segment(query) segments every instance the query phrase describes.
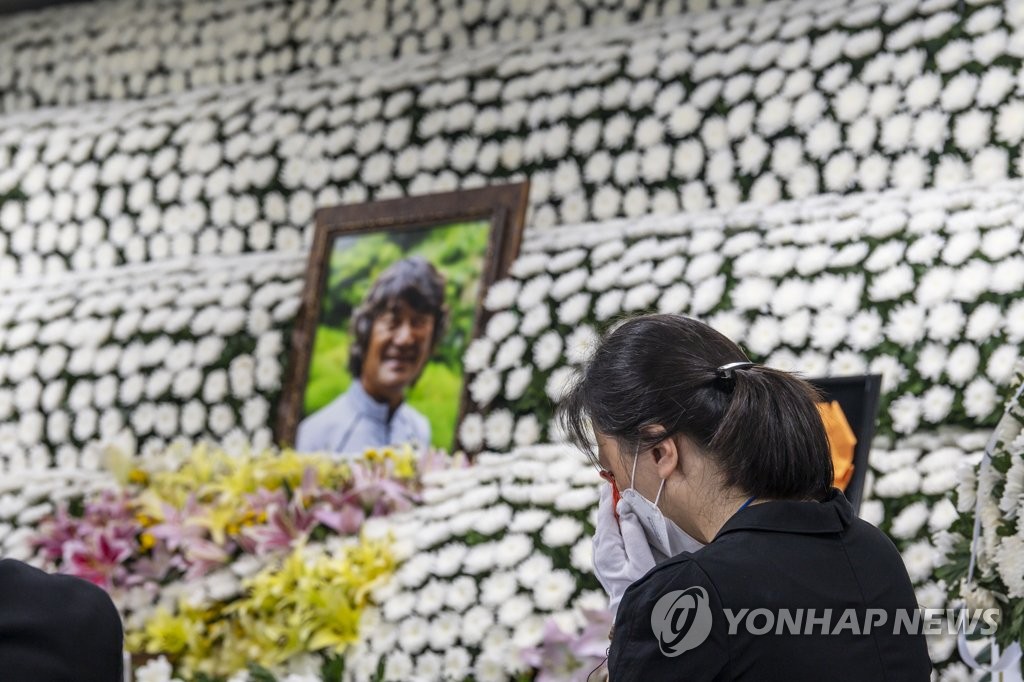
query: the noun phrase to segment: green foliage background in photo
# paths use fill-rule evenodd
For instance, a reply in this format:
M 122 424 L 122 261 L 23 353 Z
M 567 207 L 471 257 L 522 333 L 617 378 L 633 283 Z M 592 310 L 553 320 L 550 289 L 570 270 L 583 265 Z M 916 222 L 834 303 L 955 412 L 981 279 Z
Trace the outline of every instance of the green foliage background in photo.
M 446 301 L 450 309 L 449 327 L 416 385 L 408 393 L 407 402 L 430 421 L 433 446 L 449 449 L 453 444 L 463 380 L 462 355 L 471 338 L 478 295 L 491 226 L 486 220 L 411 230 L 339 237 L 333 242 L 325 290 L 322 294 L 319 320 L 314 341 L 304 399 L 304 416 L 313 413 L 347 390 L 352 380 L 348 367 L 348 354 L 351 338 L 349 325 L 353 311 L 363 299 L 378 276 L 391 264 L 405 257 L 419 255 L 431 262 L 446 277 Z

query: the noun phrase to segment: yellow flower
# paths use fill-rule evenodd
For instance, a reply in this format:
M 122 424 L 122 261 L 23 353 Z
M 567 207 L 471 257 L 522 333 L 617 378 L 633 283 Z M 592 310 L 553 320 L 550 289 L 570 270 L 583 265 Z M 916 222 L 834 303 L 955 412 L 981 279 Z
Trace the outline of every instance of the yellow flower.
M 184 614 L 174 615 L 165 608 L 160 607 L 146 624 L 142 634 L 141 650 L 147 653 L 154 654 L 162 653 L 175 656 L 183 652 L 187 649 L 195 649 L 199 644 L 202 637 L 202 625 Z
M 399 478 L 409 480 L 414 479 L 416 475 L 416 458 L 415 453 L 411 446 L 407 445 L 399 452 L 391 451 L 391 459 L 394 464 L 394 475 Z
M 133 468 L 128 474 L 127 478 L 130 483 L 141 485 L 146 485 L 149 481 L 149 475 L 141 469 Z
M 129 482 L 133 482 L 130 476 L 137 471 L 132 468 L 133 455 L 115 446 L 108 446 L 103 449 L 101 456 L 104 467 L 113 474 L 115 478 L 122 486 Z

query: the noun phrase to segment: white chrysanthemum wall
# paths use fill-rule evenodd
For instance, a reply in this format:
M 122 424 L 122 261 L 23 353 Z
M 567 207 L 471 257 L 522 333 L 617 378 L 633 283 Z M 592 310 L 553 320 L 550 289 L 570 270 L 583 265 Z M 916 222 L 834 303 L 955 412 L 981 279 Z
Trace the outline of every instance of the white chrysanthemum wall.
M 95 469 L 100 466 L 103 446 L 115 445 L 126 452 L 156 452 L 174 439 L 213 439 L 237 450 L 251 443 L 258 448 L 270 445 L 275 403 L 280 391 L 292 321 L 299 305 L 306 259 L 288 255 L 267 254 L 137 266 L 62 278 L 58 283 L 7 288 L 0 297 L 0 473 L 15 473 L 27 468 Z
M 878 431 L 884 436 L 907 435 L 945 425 L 994 426 L 1024 338 L 1024 257 L 1020 254 L 1024 224 L 1020 180 L 1002 184 L 945 190 L 826 196 L 799 202 L 563 228 L 528 239 L 510 277 L 491 289 L 486 304 L 492 314 L 483 336 L 467 348 L 466 367 L 471 397 L 478 409 L 462 423 L 461 442 L 469 448 L 499 449 L 557 436 L 554 408 L 576 368 L 586 360 L 600 332 L 621 317 L 646 312 L 684 313 L 704 320 L 743 346 L 756 361 L 813 377 L 879 373 L 884 380 Z
M 0 22 L 0 475 L 0 482 L 31 481 L 22 494 L 0 484 L 0 555 L 23 555 L 28 527 L 47 511 L 47 498 L 113 484 L 101 470 L 106 444 L 155 453 L 173 439 L 214 439 L 231 448 L 268 444 L 316 207 L 530 178 L 531 206 L 523 254 L 486 300 L 491 322 L 464 357 L 472 402 L 460 436 L 469 449 L 515 452 L 480 456 L 481 468 L 440 475 L 426 505 L 410 513 L 407 528 L 425 531 L 406 569 L 381 595 L 416 608 L 412 623 L 399 632 L 401 611 L 371 614 L 351 669 L 367 672 L 383 664 L 395 680 L 440 666 L 503 680 L 523 666 L 506 643 L 536 643 L 542 619 L 552 616 L 570 630 L 596 602 L 584 539 L 591 532 L 585 471 L 548 465 L 565 449 L 535 445 L 558 438 L 550 419 L 561 392 L 603 328 L 622 315 L 657 310 L 697 315 L 739 342 L 758 360 L 813 375 L 878 372 L 884 379 L 878 443 L 872 454 L 862 515 L 889 532 L 903 553 L 923 606 L 941 606 L 947 586 L 934 575 L 950 548 L 951 494 L 962 467 L 976 462 L 1000 410 L 1024 336 L 1022 181 L 1024 128 L 1024 2 L 787 0 L 739 2 L 368 2 L 360 6 L 326 0 L 144 3 L 120 0 L 54 8 Z M 459 554 L 469 519 L 480 522 L 485 540 L 526 559 L 516 570 Z M 951 639 L 929 641 L 943 679 L 963 679 Z M 495 608 L 470 612 L 457 599 L 481 588 Z M 538 569 L 555 576 L 539 587 Z M 447 567 L 428 579 L 426 565 Z
M 180 0 L 155 4 L 130 0 L 105 0 L 6 17 L 0 31 L 0 105 L 4 111 L 76 104 L 99 99 L 137 99 L 201 87 L 250 82 L 295 71 L 422 54 L 463 50 L 499 42 L 527 42 L 583 27 L 617 25 L 715 7 L 758 6 L 762 0 L 590 0 L 583 2 L 560 0 L 482 0 L 431 2 L 373 0 L 359 3 L 298 0 L 288 2 L 231 0 L 214 3 Z
M 7 113 L 0 120 L 0 276 L 72 270 L 201 254 L 300 249 L 316 206 L 466 187 L 527 176 L 532 180 L 530 226 L 536 229 L 591 220 L 732 206 L 745 199 L 764 204 L 826 192 L 950 186 L 969 179 L 987 182 L 1018 175 L 1019 144 L 1024 137 L 1024 103 L 1015 74 L 1021 63 L 1024 12 L 1018 3 L 970 3 L 962 13 L 954 0 L 813 3 L 782 0 L 756 7 L 666 16 L 655 21 L 590 27 L 531 41 L 500 41 L 463 51 L 423 53 L 388 61 L 363 60 L 223 86 L 197 85 L 185 93 Z M 185 23 L 199 27 L 203 13 Z M 145 59 L 135 62 L 146 79 Z

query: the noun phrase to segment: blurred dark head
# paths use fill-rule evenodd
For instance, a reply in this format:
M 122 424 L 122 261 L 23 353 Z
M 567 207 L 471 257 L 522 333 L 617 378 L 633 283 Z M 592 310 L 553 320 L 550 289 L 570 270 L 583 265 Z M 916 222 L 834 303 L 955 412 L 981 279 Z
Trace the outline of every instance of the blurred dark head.
M 813 387 L 792 374 L 758 365 L 733 371 L 731 379 L 721 379 L 716 371 L 720 366 L 748 360 L 739 347 L 720 333 L 699 321 L 679 315 L 652 315 L 630 318 L 605 336 L 560 407 L 560 419 L 572 442 L 592 456 L 591 443 L 595 435 L 615 441 L 620 452 L 632 453 L 682 435 L 702 451 L 719 471 L 724 485 L 737 488 L 759 499 L 822 499 L 832 489 L 833 473 L 830 449 Z

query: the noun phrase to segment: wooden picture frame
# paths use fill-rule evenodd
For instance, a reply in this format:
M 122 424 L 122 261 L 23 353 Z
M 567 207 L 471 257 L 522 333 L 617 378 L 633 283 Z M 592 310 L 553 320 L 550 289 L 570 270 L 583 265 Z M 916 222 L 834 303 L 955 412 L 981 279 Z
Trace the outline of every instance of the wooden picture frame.
M 525 182 L 350 205 L 321 208 L 315 214 L 316 226 L 303 293 L 292 336 L 289 361 L 278 406 L 274 431 L 276 442 L 286 447 L 295 445 L 300 422 L 307 416 L 307 390 L 317 333 L 321 326 L 324 296 L 328 291 L 332 257 L 349 247 L 339 246 L 338 239 L 349 239 L 342 244 L 353 245 L 352 239 L 384 234 L 391 238 L 408 240 L 432 230 L 470 228 L 473 224 L 486 223 L 489 229 L 477 288 L 471 333 L 466 343 L 479 335 L 488 318 L 483 302 L 490 285 L 506 276 L 519 251 L 527 207 L 529 184 Z M 463 376 L 458 394 L 457 420 L 451 426 L 452 439 L 447 449 L 458 450 L 458 427 L 466 411 L 469 390 Z M 461 377 L 461 354 L 458 360 Z M 462 305 L 464 319 L 466 306 Z M 367 243 L 359 246 L 370 248 Z

